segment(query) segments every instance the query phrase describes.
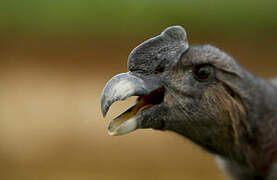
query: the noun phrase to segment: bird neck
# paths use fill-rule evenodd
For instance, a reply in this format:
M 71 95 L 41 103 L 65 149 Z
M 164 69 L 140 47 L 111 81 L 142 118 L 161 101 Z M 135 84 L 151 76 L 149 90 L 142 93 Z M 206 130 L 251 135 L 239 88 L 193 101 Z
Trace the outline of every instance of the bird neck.
M 245 160 L 248 166 L 249 166 L 257 171 L 261 172 L 261 174 L 269 172 L 270 167 L 273 162 L 277 160 L 277 106 L 277 86 L 272 81 L 268 81 L 254 76 L 250 74 L 248 78 L 248 82 L 249 88 L 246 88 L 248 92 L 244 93 L 249 95 L 244 97 L 245 106 L 247 111 L 247 115 L 245 120 L 246 124 L 246 128 L 244 132 L 241 133 L 240 142 L 241 148 L 245 157 Z

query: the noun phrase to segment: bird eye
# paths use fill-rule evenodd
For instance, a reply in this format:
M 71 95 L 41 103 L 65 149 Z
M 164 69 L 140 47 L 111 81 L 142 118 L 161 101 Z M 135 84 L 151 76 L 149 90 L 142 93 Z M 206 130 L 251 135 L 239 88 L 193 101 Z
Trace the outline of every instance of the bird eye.
M 213 72 L 213 68 L 209 65 L 198 65 L 200 66 L 196 66 L 194 69 L 193 73 L 196 80 L 204 82 L 202 81 L 206 81 L 209 80 Z

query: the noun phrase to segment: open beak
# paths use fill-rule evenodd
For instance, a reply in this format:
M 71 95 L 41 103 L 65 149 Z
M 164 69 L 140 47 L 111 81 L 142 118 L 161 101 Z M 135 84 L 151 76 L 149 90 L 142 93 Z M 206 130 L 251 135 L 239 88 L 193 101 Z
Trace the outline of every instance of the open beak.
M 108 129 L 108 134 L 113 136 L 118 135 L 122 135 L 133 131 L 139 128 L 139 122 L 141 117 L 140 113 L 162 102 L 164 95 L 164 89 L 159 85 L 158 81 L 153 80 L 149 79 L 146 81 L 130 73 L 123 73 L 113 77 L 106 85 L 103 90 L 101 98 L 101 108 L 103 116 L 106 115 L 111 105 L 115 102 L 120 100 L 124 100 L 131 96 L 139 96 L 135 104 L 123 113 L 109 122 Z

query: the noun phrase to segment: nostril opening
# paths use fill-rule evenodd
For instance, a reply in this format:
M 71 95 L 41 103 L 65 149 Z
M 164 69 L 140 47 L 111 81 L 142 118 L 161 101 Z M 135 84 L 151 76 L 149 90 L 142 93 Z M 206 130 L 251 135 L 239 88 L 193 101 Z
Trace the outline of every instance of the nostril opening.
M 164 72 L 164 67 L 159 66 L 155 69 L 154 74 L 160 74 Z
M 162 71 L 159 71 L 155 70 L 154 74 L 156 74 L 157 75 L 162 73 Z

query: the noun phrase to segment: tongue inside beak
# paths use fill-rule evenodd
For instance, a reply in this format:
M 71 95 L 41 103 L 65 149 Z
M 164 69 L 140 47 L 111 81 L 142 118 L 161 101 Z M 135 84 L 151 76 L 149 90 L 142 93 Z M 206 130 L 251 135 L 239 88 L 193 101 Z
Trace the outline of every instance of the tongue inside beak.
M 152 107 L 156 104 L 162 102 L 163 98 L 163 89 L 159 89 L 154 91 L 149 95 L 145 96 L 142 96 L 138 98 L 136 103 L 123 113 L 114 119 L 109 122 L 108 129 L 108 134 L 112 136 L 122 135 L 130 132 L 134 131 L 139 128 L 138 124 L 139 114 L 141 112 Z

